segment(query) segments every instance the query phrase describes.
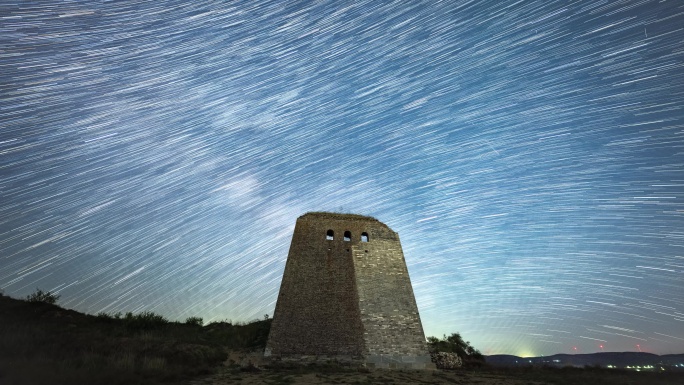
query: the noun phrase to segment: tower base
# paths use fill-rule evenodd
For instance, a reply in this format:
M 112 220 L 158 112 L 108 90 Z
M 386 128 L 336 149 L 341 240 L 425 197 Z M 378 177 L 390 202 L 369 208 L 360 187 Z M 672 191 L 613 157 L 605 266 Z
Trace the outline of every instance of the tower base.
M 267 355 L 265 351 L 264 357 L 272 362 L 278 362 L 299 364 L 303 365 L 328 363 L 332 362 L 337 363 L 343 366 L 359 367 L 363 367 L 371 369 L 391 369 L 414 370 L 435 370 L 436 368 L 429 355 L 419 355 L 415 356 L 409 355 L 370 355 L 365 357 L 342 355 L 299 355 L 295 354 L 287 355 Z

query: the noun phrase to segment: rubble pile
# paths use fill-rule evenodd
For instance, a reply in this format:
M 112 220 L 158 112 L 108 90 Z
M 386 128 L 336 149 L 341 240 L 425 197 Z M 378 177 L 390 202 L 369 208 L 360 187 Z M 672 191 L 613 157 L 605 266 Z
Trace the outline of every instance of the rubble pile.
M 462 361 L 460 357 L 455 353 L 438 352 L 436 353 L 431 353 L 431 359 L 432 361 L 438 369 L 456 369 L 462 367 Z

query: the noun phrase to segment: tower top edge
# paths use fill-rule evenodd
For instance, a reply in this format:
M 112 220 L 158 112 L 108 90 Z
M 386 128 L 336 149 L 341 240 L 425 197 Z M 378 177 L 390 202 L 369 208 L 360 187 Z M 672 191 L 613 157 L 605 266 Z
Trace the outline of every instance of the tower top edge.
M 376 222 L 380 224 L 384 224 L 374 217 L 348 213 L 324 212 L 307 212 L 299 217 L 298 219 L 332 219 L 341 220 L 364 221 L 369 221 Z

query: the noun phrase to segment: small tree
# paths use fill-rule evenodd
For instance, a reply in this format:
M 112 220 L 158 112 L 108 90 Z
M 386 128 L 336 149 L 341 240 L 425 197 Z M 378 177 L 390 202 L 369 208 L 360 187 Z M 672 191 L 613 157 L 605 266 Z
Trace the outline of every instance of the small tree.
M 55 304 L 61 296 L 50 292 L 51 291 L 44 292 L 40 289 L 37 289 L 35 292 L 27 296 L 26 299 L 29 302 L 39 302 L 51 304 Z

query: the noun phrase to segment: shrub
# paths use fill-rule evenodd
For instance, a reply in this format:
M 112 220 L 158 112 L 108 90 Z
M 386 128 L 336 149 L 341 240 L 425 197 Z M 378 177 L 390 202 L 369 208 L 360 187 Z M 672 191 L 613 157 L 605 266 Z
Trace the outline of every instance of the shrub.
M 97 319 L 108 322 L 113 322 L 116 320 L 120 320 L 122 315 L 121 312 L 113 313 L 112 314 L 104 312 L 99 312 L 96 316 Z
M 169 322 L 166 318 L 161 315 L 156 314 L 152 312 L 146 311 L 135 315 L 131 312 L 127 312 L 123 318 L 126 326 L 127 327 L 132 330 L 148 330 L 160 327 L 165 325 Z
M 199 317 L 189 317 L 185 320 L 185 324 L 190 325 L 199 326 L 203 326 L 203 318 Z
M 40 289 L 38 289 L 33 293 L 26 297 L 27 302 L 39 302 L 51 304 L 55 304 L 61 296 L 50 292 L 51 291 L 44 292 Z

